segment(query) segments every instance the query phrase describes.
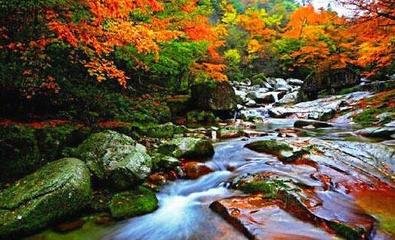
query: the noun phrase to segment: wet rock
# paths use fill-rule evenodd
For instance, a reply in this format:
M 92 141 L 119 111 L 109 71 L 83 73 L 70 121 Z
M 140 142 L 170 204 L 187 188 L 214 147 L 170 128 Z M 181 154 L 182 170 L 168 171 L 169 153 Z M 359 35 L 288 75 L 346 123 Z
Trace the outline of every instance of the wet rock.
M 333 125 L 329 123 L 321 121 L 309 120 L 298 120 L 294 122 L 294 127 L 299 128 L 300 128 L 311 125 L 315 127 L 316 128 L 322 128 L 333 127 Z
M 268 78 L 267 82 L 271 85 L 272 85 L 275 90 L 284 90 L 288 91 L 292 89 L 292 88 L 284 79 L 280 78 Z
M 346 96 L 334 96 L 330 97 L 314 100 L 316 101 L 303 102 L 287 107 L 274 107 L 269 110 L 269 116 L 277 118 L 291 117 L 300 118 L 307 118 L 324 121 L 331 119 L 335 113 L 339 111 L 340 107 L 345 103 Z
M 274 155 L 280 159 L 278 160 L 289 162 L 295 160 L 300 157 L 307 153 L 307 150 L 297 148 L 285 142 L 281 142 L 274 140 L 261 140 L 259 141 L 253 142 L 246 145 L 244 146 L 252 150 L 259 152 L 266 153 Z
M 281 128 L 277 130 L 279 132 L 278 136 L 281 137 L 297 137 L 302 134 L 301 130 L 294 128 Z
M 172 140 L 166 142 L 159 146 L 158 151 L 163 154 L 170 155 L 177 158 L 203 158 L 212 156 L 214 153 L 214 149 L 212 143 L 209 141 L 204 139 L 189 137 L 183 137 L 181 138 L 176 138 Z
M 243 131 L 239 129 L 235 128 L 221 128 L 220 130 L 219 128 L 218 134 L 219 138 L 224 139 L 234 138 L 241 137 L 243 133 Z
M 182 168 L 184 172 L 186 177 L 190 179 L 196 179 L 213 171 L 213 170 L 204 164 L 199 162 L 187 162 L 182 165 Z
M 326 230 L 330 228 L 339 235 L 348 239 L 368 239 L 370 233 L 373 229 L 375 222 L 374 218 L 366 215 L 362 209 L 354 205 L 353 201 L 336 192 L 321 191 L 313 192 L 307 187 L 286 177 L 280 177 L 273 175 L 258 174 L 240 180 L 233 186 L 247 193 L 261 194 L 262 202 L 277 206 L 300 220 L 322 227 Z M 246 218 L 251 219 L 252 216 L 256 216 L 254 212 L 246 213 Z M 232 201 L 227 207 L 237 207 L 242 208 L 244 207 L 234 206 Z M 332 211 L 337 208 L 338 213 Z
M 140 186 L 137 190 L 118 193 L 114 195 L 109 204 L 109 208 L 111 212 L 112 217 L 119 219 L 127 218 L 145 214 L 152 212 L 156 210 L 158 206 L 158 201 L 156 197 L 155 193 L 148 189 Z
M 249 107 L 253 107 L 257 106 L 257 102 L 255 100 L 249 99 L 248 100 L 245 104 L 245 106 Z
M 367 137 L 377 138 L 386 139 L 395 139 L 395 127 L 370 127 L 372 128 L 367 128 L 356 131 L 355 133 L 362 136 Z
M 247 94 L 247 97 L 253 100 L 257 103 L 260 104 L 271 103 L 275 102 L 275 98 L 272 92 L 266 92 L 268 91 L 267 89 L 261 90 L 263 89 L 259 89 L 259 91 L 257 91 L 251 92 Z
M 258 195 L 251 195 L 253 196 L 241 197 L 234 197 L 213 202 L 209 207 L 220 215 L 231 224 L 241 231 L 250 239 L 305 239 L 332 239 L 331 235 L 317 228 L 310 224 L 302 222 L 283 210 L 276 204 L 276 200 L 271 200 L 265 199 Z
M 90 181 L 89 170 L 83 162 L 77 159 L 70 158 L 66 158 L 49 163 L 35 172 L 14 183 L 9 187 L 0 192 L 0 238 L 8 239 L 5 237 L 15 237 L 31 233 L 41 229 L 68 216 L 79 213 L 84 207 L 88 205 L 92 194 Z
M 291 104 L 296 102 L 297 98 L 298 92 L 293 92 L 286 94 L 276 103 L 281 104 Z
M 152 164 L 151 157 L 147 154 L 144 146 L 136 142 L 131 138 L 125 135 L 112 131 L 105 131 L 99 133 L 93 134 L 78 147 L 77 153 L 80 158 L 85 161 L 92 174 L 102 182 L 118 189 L 125 189 L 141 182 L 147 177 L 151 170 Z
M 236 108 L 237 103 L 236 99 L 236 95 L 234 90 L 228 81 L 213 81 L 211 82 L 205 82 L 194 84 L 191 88 L 191 102 L 193 102 L 195 107 L 202 110 L 206 110 L 213 111 L 219 113 L 226 113 L 233 112 Z

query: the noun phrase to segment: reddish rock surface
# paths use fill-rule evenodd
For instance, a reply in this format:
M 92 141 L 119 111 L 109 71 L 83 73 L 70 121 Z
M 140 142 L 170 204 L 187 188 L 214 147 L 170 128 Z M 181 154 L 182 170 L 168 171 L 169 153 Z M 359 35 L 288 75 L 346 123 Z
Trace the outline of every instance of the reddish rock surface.
M 186 177 L 190 179 L 196 179 L 213 171 L 212 169 L 211 169 L 203 163 L 199 162 L 186 162 L 181 165 Z

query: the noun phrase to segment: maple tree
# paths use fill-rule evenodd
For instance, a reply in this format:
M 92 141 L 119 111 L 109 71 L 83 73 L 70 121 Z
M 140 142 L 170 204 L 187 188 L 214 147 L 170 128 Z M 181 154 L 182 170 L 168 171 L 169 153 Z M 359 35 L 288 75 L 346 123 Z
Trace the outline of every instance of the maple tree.
M 387 0 L 368 1 L 358 0 L 341 0 L 340 2 L 348 6 L 352 6 L 355 13 L 353 21 L 349 29 L 349 33 L 355 35 L 358 46 L 358 57 L 357 64 L 363 68 L 366 69 L 365 74 L 367 77 L 374 76 L 377 72 L 390 66 L 394 62 L 395 56 L 395 2 Z
M 309 5 L 298 9 L 290 16 L 290 20 L 286 27 L 286 31 L 282 37 L 292 39 L 300 42 L 300 46 L 292 51 L 291 56 L 294 61 L 293 63 L 294 67 L 306 67 L 318 73 L 329 71 L 335 69 L 343 69 L 354 63 L 354 47 L 353 36 L 347 30 L 346 26 L 347 22 L 344 18 L 337 16 L 337 13 L 322 10 L 320 11 L 315 10 L 312 5 Z

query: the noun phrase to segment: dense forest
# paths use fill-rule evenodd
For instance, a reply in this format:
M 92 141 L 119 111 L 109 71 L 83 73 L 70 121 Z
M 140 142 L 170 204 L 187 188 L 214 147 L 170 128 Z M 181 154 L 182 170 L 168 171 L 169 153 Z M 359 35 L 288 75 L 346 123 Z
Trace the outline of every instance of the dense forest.
M 339 0 L 328 3 L 326 8 L 314 9 L 314 1 L 273 0 L 0 0 L 0 239 L 15 239 L 187 239 L 390 239 L 395 237 L 395 212 L 392 203 L 395 199 L 395 3 L 391 0 Z M 332 8 L 333 4 L 348 10 L 344 16 Z M 268 207 L 276 207 L 278 217 L 270 215 Z M 126 227 L 117 220 L 130 219 Z M 205 219 L 214 229 L 205 229 Z M 177 202 L 182 196 L 187 203 Z M 194 204 L 204 210 L 193 209 Z

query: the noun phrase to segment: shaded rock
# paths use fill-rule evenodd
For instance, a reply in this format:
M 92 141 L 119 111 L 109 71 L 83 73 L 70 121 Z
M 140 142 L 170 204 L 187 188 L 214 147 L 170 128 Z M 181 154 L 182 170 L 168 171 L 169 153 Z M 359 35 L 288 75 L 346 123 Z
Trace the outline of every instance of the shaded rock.
M 395 139 L 395 127 L 369 127 L 371 128 L 367 128 L 356 131 L 355 133 L 362 136 L 367 137 L 377 138 L 386 139 Z
M 170 141 L 166 142 L 159 146 L 158 151 L 164 154 L 170 155 L 177 158 L 200 158 L 209 157 L 214 154 L 214 149 L 212 143 L 209 141 L 204 139 L 189 137 L 183 137 L 181 138 L 176 138 Z
M 81 159 L 85 161 L 92 174 L 98 179 L 104 183 L 119 189 L 124 189 L 139 183 L 143 181 L 149 174 L 152 166 L 151 157 L 147 154 L 144 146 L 136 142 L 131 138 L 125 135 L 110 130 L 94 134 L 93 134 L 78 147 L 76 152 Z
M 158 201 L 156 197 L 155 193 L 148 189 L 140 186 L 137 190 L 118 193 L 114 195 L 109 204 L 109 208 L 113 217 L 119 219 L 125 218 L 132 217 L 145 214 L 152 212 L 157 209 L 158 205 Z
M 232 112 L 236 109 L 237 104 L 235 91 L 232 87 L 229 82 L 225 81 L 212 81 L 208 82 L 203 82 L 194 84 L 191 88 L 191 101 L 194 105 L 194 107 L 204 110 L 214 111 L 220 114 L 224 114 Z
M 186 177 L 190 179 L 196 179 L 213 171 L 213 170 L 208 167 L 204 164 L 199 162 L 187 162 L 182 165 L 182 168 L 184 172 Z
M 253 142 L 245 145 L 245 147 L 258 152 L 266 153 L 274 155 L 280 159 L 278 160 L 287 161 L 292 161 L 302 156 L 308 152 L 306 150 L 297 148 L 285 142 L 281 142 L 274 140 L 261 140 L 259 141 Z
M 310 125 L 314 126 L 316 128 L 322 128 L 333 127 L 333 125 L 329 123 L 321 121 L 309 120 L 296 120 L 293 127 L 300 128 Z
M 89 203 L 92 194 L 90 181 L 89 170 L 83 162 L 77 159 L 67 158 L 49 163 L 34 173 L 27 176 L 0 192 L 0 237 L 15 237 L 31 233 L 41 229 L 57 221 L 78 213 Z
M 357 74 L 352 71 L 348 69 L 340 69 L 338 70 L 333 70 L 323 73 L 316 73 L 309 76 L 303 83 L 302 87 L 300 91 L 299 98 L 301 100 L 312 100 L 317 98 L 320 91 L 326 91 L 329 93 L 333 93 L 341 89 L 353 86 L 359 84 L 360 78 Z

